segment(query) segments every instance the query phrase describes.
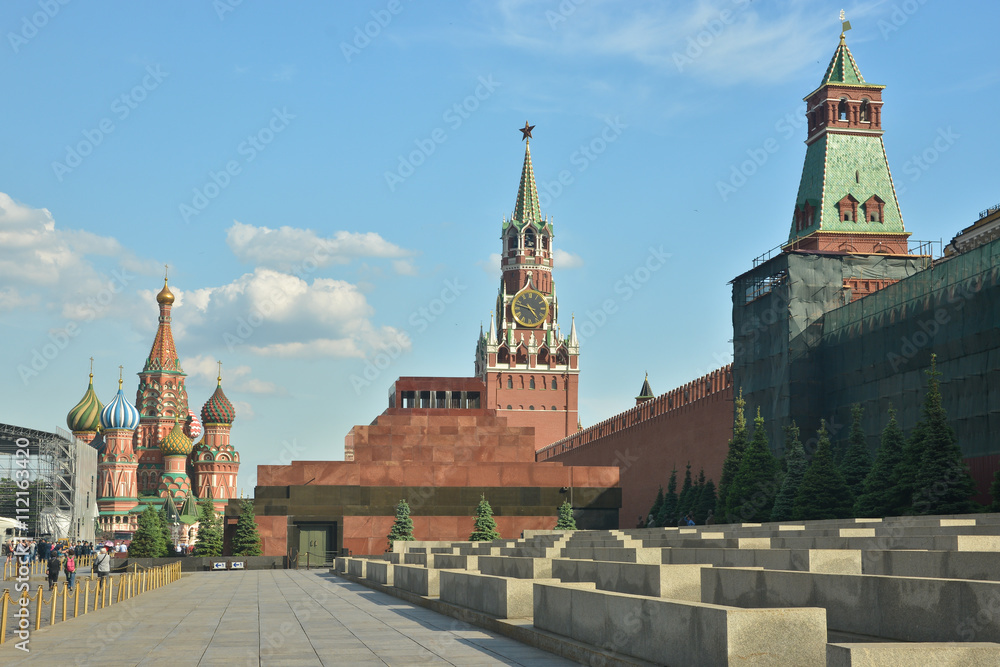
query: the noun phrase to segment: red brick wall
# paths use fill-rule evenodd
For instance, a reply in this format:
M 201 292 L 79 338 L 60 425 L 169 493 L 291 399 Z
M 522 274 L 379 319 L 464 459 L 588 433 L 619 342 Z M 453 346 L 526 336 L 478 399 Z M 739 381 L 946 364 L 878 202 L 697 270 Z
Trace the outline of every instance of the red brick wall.
M 678 469 L 678 492 L 682 483 L 686 464 L 690 461 L 694 479 L 701 468 L 717 486 L 732 433 L 733 413 L 733 394 L 729 366 L 655 398 L 539 451 L 535 457 L 541 461 L 556 461 L 573 466 L 619 466 L 623 498 L 618 523 L 623 528 L 635 527 L 640 516 L 645 518 L 661 484 L 666 489 L 671 469 Z

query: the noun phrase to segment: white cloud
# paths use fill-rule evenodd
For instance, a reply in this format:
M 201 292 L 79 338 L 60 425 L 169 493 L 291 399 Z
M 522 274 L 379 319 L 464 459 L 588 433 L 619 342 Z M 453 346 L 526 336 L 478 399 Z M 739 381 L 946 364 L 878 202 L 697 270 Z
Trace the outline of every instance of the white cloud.
M 355 258 L 370 257 L 401 259 L 412 257 L 414 253 L 387 241 L 375 232 L 357 232 L 339 231 L 330 237 L 322 237 L 312 230 L 283 226 L 277 229 L 255 226 L 234 221 L 234 225 L 227 230 L 227 243 L 234 254 L 241 262 L 300 274 L 334 264 L 346 264 Z M 399 265 L 408 271 L 411 265 L 407 263 Z
M 136 277 L 135 272 L 148 274 L 157 271 L 158 264 L 139 258 L 113 238 L 100 236 L 84 231 L 58 229 L 49 209 L 31 207 L 15 201 L 7 194 L 0 192 L 0 280 L 4 285 L 0 298 L 0 309 L 43 305 L 58 309 L 62 317 L 78 320 L 91 320 L 110 315 L 128 313 L 134 303 L 134 293 L 126 288 Z
M 553 258 L 555 269 L 572 269 L 582 267 L 584 263 L 583 259 L 578 255 L 559 249 L 555 249 Z
M 479 260 L 477 263 L 484 271 L 492 276 L 498 275 L 501 269 L 501 255 L 498 253 L 491 253 L 486 260 Z
M 396 329 L 385 327 L 377 330 L 370 320 L 373 310 L 358 286 L 344 281 L 317 277 L 310 283 L 298 277 L 270 269 L 259 268 L 225 285 L 182 292 L 174 290 L 193 310 L 174 318 L 175 337 L 207 345 L 223 346 L 231 351 L 241 348 L 262 356 L 283 357 L 364 357 L 368 351 L 375 349 L 388 337 L 400 335 Z
M 246 365 L 230 366 L 222 367 L 223 383 L 227 392 L 243 392 L 257 394 L 282 394 L 286 391 L 274 383 L 251 376 L 251 367 Z M 217 379 L 219 371 L 219 367 L 216 360 L 206 355 L 198 356 L 182 359 L 181 366 L 185 371 L 189 379 L 209 385 Z

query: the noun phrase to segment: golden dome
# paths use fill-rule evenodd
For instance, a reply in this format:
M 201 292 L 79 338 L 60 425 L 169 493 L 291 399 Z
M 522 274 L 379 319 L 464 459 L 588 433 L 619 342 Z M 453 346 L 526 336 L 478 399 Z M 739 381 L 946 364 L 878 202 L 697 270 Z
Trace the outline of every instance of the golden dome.
M 169 289 L 167 285 L 167 279 L 165 278 L 164 282 L 164 286 L 158 294 L 157 293 L 156 299 L 157 303 L 162 304 L 173 304 L 175 297 Z

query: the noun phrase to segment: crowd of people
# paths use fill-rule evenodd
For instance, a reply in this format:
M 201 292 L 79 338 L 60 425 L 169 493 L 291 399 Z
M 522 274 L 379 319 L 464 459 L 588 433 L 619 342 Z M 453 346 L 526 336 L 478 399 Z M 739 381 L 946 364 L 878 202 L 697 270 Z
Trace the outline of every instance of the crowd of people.
M 61 552 L 71 552 L 75 557 L 90 555 L 95 553 L 94 543 L 88 541 L 66 542 L 48 542 L 44 537 L 37 540 L 31 539 L 23 539 L 17 540 L 21 543 L 20 553 L 28 553 L 28 560 L 48 561 L 52 549 L 57 549 Z M 13 538 L 3 544 L 3 555 L 6 559 L 13 556 L 16 543 Z
M 43 538 L 38 540 L 23 539 L 16 541 L 12 539 L 3 543 L 3 556 L 7 560 L 17 557 L 24 563 L 34 560 L 47 562 L 47 577 L 50 591 L 57 586 L 60 572 L 64 571 L 69 591 L 74 591 L 78 557 L 94 555 L 92 571 L 97 574 L 100 583 L 110 572 L 113 543 L 105 543 L 96 548 L 92 542 L 83 541 L 71 542 L 49 542 Z

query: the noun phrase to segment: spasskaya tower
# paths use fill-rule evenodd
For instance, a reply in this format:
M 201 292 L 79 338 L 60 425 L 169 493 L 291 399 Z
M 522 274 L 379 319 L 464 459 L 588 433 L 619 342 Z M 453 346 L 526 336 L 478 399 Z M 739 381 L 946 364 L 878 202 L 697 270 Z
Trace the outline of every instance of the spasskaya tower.
M 568 336 L 563 337 L 558 324 L 558 306 L 553 277 L 553 224 L 541 215 L 530 152 L 531 126 L 526 122 L 521 131 L 526 144 L 520 183 L 514 210 L 510 219 L 504 218 L 502 226 L 501 277 L 495 308 L 488 331 L 481 332 L 476 349 L 476 376 L 486 384 L 487 395 L 484 407 L 493 408 L 513 426 L 534 426 L 536 435 L 536 450 L 576 432 L 578 424 L 579 345 L 573 321 Z

